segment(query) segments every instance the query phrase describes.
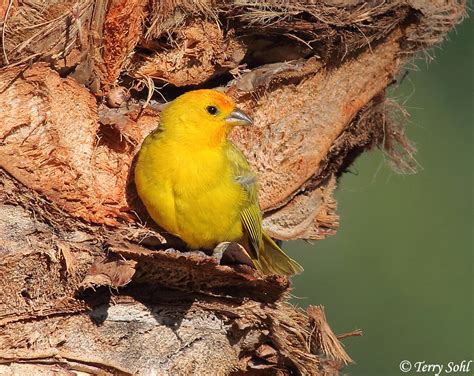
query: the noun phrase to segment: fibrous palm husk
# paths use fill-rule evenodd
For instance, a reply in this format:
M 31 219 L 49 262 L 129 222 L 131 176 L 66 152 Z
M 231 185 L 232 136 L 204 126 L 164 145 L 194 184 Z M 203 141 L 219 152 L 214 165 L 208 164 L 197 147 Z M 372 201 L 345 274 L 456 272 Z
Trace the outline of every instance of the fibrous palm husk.
M 137 198 L 131 176 L 135 156 L 144 137 L 157 125 L 163 103 L 190 89 L 208 87 L 226 91 L 255 121 L 254 127 L 235 131 L 231 139 L 241 148 L 258 174 L 265 229 L 276 239 L 321 239 L 336 232 L 339 220 L 333 195 L 338 178 L 361 152 L 377 146 L 383 149 L 392 165 L 399 171 L 413 173 L 417 168 L 412 144 L 406 139 L 403 127 L 404 111 L 384 94 L 413 55 L 438 43 L 463 16 L 465 3 L 456 1 L 274 1 L 148 1 L 144 0 L 72 1 L 9 0 L 0 4 L 2 19 L 0 70 L 0 331 L 0 373 L 28 375 L 77 372 L 88 374 L 275 374 L 334 375 L 351 360 L 327 324 L 322 308 L 309 308 L 307 313 L 287 303 L 290 286 L 287 277 L 263 276 L 247 265 L 228 265 L 201 252 L 192 252 L 152 224 Z

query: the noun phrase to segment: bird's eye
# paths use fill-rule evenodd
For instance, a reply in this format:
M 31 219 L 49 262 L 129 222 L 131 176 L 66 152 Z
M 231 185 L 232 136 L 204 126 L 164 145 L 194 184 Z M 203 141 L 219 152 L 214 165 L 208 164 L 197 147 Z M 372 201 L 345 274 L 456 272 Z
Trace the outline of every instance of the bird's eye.
M 207 108 L 207 112 L 212 115 L 216 115 L 218 112 L 218 111 L 217 107 L 213 106 L 208 106 Z

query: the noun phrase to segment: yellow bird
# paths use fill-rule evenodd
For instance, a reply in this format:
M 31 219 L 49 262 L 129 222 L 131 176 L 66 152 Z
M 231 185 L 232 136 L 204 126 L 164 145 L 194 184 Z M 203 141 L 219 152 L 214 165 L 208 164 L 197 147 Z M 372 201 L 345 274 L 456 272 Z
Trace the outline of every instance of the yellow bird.
M 262 215 L 259 207 L 256 177 L 242 152 L 226 138 L 234 126 L 249 125 L 252 121 L 248 116 L 238 109 L 232 99 L 223 93 L 212 90 L 197 90 L 185 93 L 167 105 L 162 110 L 159 127 L 146 137 L 139 153 L 135 170 L 135 181 L 138 194 L 154 221 L 168 232 L 179 237 L 192 249 L 212 249 L 221 242 L 234 241 L 245 243 L 249 255 L 257 269 L 266 274 L 289 275 L 302 272 L 302 267 L 295 261 L 288 257 L 262 229 Z

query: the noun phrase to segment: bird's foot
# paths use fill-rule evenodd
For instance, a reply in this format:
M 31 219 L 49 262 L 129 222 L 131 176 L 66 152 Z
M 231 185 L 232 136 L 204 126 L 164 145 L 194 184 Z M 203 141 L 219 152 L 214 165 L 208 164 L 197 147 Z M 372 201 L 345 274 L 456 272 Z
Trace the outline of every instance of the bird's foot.
M 221 242 L 223 243 L 219 243 L 213 250 L 211 255 L 210 256 L 216 260 L 218 264 L 220 264 L 224 254 L 231 244 L 231 242 Z
M 199 249 L 193 249 L 195 250 L 190 250 L 185 252 L 189 255 L 194 255 L 202 257 L 206 257 L 210 256 L 204 251 Z
M 250 257 L 244 247 L 238 243 L 234 242 L 221 242 L 214 248 L 212 257 L 216 259 L 221 264 L 245 264 L 254 267 L 254 265 Z

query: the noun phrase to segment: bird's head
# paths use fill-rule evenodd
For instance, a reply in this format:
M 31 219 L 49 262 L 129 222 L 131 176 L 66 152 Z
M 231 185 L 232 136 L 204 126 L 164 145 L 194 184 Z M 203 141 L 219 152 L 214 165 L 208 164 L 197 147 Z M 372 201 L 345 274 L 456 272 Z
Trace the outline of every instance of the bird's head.
M 251 118 L 243 112 L 237 108 L 233 100 L 228 96 L 223 93 L 213 90 L 203 89 L 188 92 L 180 96 L 166 106 L 162 112 L 160 122 L 160 128 L 165 132 L 179 141 L 183 142 L 202 143 L 212 146 L 218 146 L 224 143 L 230 130 L 235 126 L 248 125 L 252 123 Z

